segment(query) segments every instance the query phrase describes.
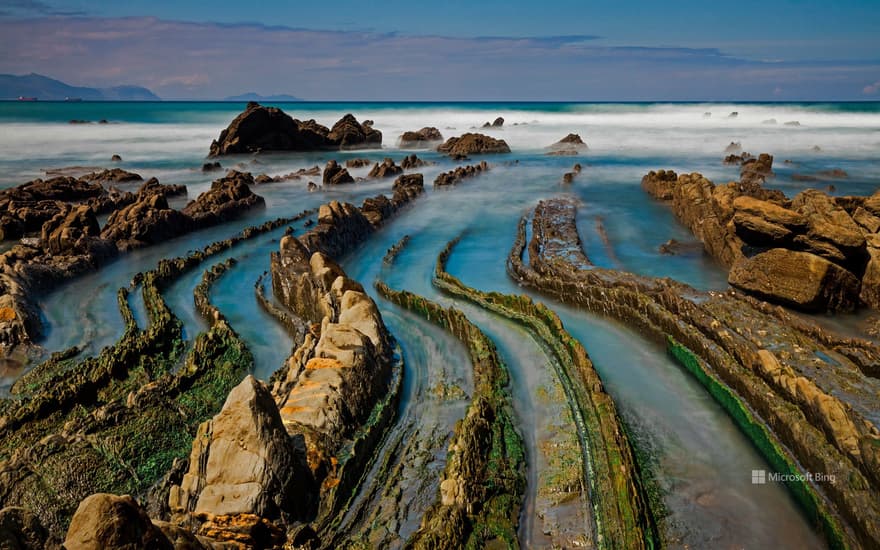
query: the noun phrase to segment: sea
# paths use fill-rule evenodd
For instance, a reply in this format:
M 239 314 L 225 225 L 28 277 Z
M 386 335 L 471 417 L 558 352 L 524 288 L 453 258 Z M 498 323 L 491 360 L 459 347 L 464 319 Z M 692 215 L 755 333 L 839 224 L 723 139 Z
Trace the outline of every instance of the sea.
M 224 168 L 274 176 L 356 157 L 399 160 L 411 152 L 435 164 L 425 167 L 426 194 L 341 262 L 372 293 L 404 353 L 406 383 L 400 418 L 415 418 L 425 433 L 449 434 L 464 405 L 437 405 L 430 390 L 441 378 L 469 391 L 470 367 L 465 349 L 441 330 L 385 302 L 371 290 L 375 278 L 464 310 L 495 340 L 512 373 L 511 384 L 532 470 L 541 465 L 540 450 L 550 430 L 541 389 L 553 384 L 550 360 L 529 334 L 499 318 L 440 294 L 430 283 L 436 255 L 450 239 L 464 235 L 449 262 L 449 271 L 478 289 L 523 293 L 504 271 L 519 219 L 540 200 L 566 194 L 578 201 L 579 230 L 585 251 L 595 265 L 658 277 L 672 277 L 705 291 L 727 288 L 725 269 L 699 251 L 670 256 L 661 254 L 658 247 L 671 239 L 693 244 L 693 235 L 676 221 L 669 208 L 643 193 L 639 181 L 650 169 L 701 173 L 718 184 L 738 179 L 738 167 L 721 163 L 731 142 L 749 152 L 774 154 L 772 186 L 792 196 L 806 188 L 820 188 L 834 195 L 870 194 L 880 188 L 880 102 L 826 103 L 350 103 L 299 102 L 274 104 L 294 117 L 330 126 L 347 112 L 383 131 L 383 146 L 361 151 L 243 155 L 219 159 Z M 659 487 L 665 509 L 664 536 L 672 547 L 759 548 L 779 546 L 819 549 L 823 543 L 781 483 L 752 484 L 752 471 L 771 468 L 696 380 L 674 363 L 660 346 L 612 320 L 552 303 L 568 329 L 583 342 Z M 207 189 L 218 174 L 201 172 L 211 143 L 246 104 L 225 102 L 0 102 L 0 189 L 57 173 L 79 173 L 87 169 L 117 167 L 188 187 L 190 200 Z M 181 255 L 262 221 L 295 214 L 334 199 L 359 203 L 365 198 L 390 191 L 393 180 L 372 180 L 309 193 L 308 178 L 258 185 L 253 190 L 266 199 L 266 208 L 243 218 L 124 255 L 107 266 L 46 293 L 41 299 L 46 331 L 40 343 L 48 353 L 77 345 L 94 354 L 120 337 L 123 329 L 115 291 L 162 258 Z M 292 351 L 291 337 L 256 304 L 254 284 L 269 267 L 269 254 L 277 249 L 283 228 L 234 248 L 216 260 L 233 257 L 240 261 L 212 288 L 212 298 L 256 356 L 255 376 L 266 380 Z M 433 178 L 459 164 L 431 150 L 403 151 L 396 145 L 401 132 L 434 125 L 446 138 L 475 130 L 506 140 L 512 153 L 487 157 L 491 171 L 449 188 L 432 188 Z M 202 274 L 196 271 L 179 279 L 164 294 L 190 341 L 207 327 L 195 312 L 192 293 Z M 537 472 L 531 470 L 520 539 L 531 548 L 548 545 L 535 511 Z M 589 147 L 577 156 L 547 156 L 548 147 L 571 132 L 580 135 Z M 817 319 L 841 332 L 858 332 L 865 315 Z M 382 266 L 384 252 L 406 234 L 412 238 L 392 269 Z M 440 473 L 446 439 L 433 441 L 435 458 L 426 468 Z M 401 537 L 418 529 L 418 505 L 400 524 Z M 148 322 L 139 295 L 130 299 L 140 326 Z M 561 182 L 576 162 L 583 168 L 570 185 Z M 0 386 L 7 388 L 21 372 L 2 372 Z M 481 128 L 498 117 L 505 119 L 502 127 Z M 843 170 L 847 176 L 822 176 L 831 169 Z M 353 177 L 365 176 L 370 167 L 351 170 Z M 134 190 L 138 184 L 121 184 L 119 189 Z

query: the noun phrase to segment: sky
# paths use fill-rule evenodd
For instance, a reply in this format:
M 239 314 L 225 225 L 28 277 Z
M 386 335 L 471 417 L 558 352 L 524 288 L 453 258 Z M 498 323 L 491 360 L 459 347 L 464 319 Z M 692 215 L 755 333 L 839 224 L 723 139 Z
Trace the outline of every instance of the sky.
M 323 2 L 266 0 L 249 4 L 226 0 L 204 3 L 158 0 L 0 0 L 0 73 L 41 73 L 74 85 L 102 87 L 124 84 L 146 86 L 165 99 L 215 99 L 251 91 L 266 95 L 284 93 L 311 100 L 470 100 L 602 101 L 629 100 L 880 100 L 880 0 L 742 0 L 720 3 L 691 0 L 545 0 L 541 2 L 505 0 L 425 2 L 348 0 Z

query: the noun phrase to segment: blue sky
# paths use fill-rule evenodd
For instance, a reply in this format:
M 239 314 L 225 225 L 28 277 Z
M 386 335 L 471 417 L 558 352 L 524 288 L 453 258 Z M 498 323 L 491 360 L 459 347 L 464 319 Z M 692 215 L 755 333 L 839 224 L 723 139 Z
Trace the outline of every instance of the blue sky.
M 40 72 L 79 85 L 137 84 L 147 86 L 165 98 L 214 98 L 246 92 L 287 93 L 310 99 L 465 100 L 577 100 L 880 99 L 880 1 L 746 0 L 718 3 L 717 9 L 695 0 L 665 1 L 560 0 L 539 2 L 511 0 L 425 2 L 401 1 L 286 2 L 271 0 L 249 4 L 220 0 L 205 4 L 152 0 L 101 2 L 93 0 L 0 0 L 0 73 Z

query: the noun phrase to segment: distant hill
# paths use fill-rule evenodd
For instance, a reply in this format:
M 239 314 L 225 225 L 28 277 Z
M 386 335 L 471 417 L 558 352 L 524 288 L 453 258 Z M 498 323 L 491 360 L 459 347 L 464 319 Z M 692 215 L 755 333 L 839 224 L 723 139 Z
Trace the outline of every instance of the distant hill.
M 223 101 L 255 101 L 259 102 L 263 101 L 286 102 L 291 102 L 302 101 L 300 98 L 286 94 L 280 94 L 264 96 L 253 92 L 227 97 Z
M 76 98 L 88 101 L 152 101 L 161 99 L 148 89 L 136 86 L 117 86 L 109 88 L 96 88 L 72 86 L 60 81 L 38 74 L 33 73 L 28 75 L 16 75 L 0 74 L 0 99 L 16 99 L 20 97 L 35 97 L 40 100 L 64 100 L 68 98 Z

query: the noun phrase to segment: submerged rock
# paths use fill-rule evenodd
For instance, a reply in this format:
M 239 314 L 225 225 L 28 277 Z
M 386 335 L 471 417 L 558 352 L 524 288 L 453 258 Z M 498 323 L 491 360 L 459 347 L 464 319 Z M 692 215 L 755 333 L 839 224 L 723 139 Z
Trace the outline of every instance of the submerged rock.
M 587 145 L 578 134 L 571 133 L 566 136 L 557 142 L 548 147 L 548 154 L 555 155 L 577 154 L 578 152 L 589 149 Z

